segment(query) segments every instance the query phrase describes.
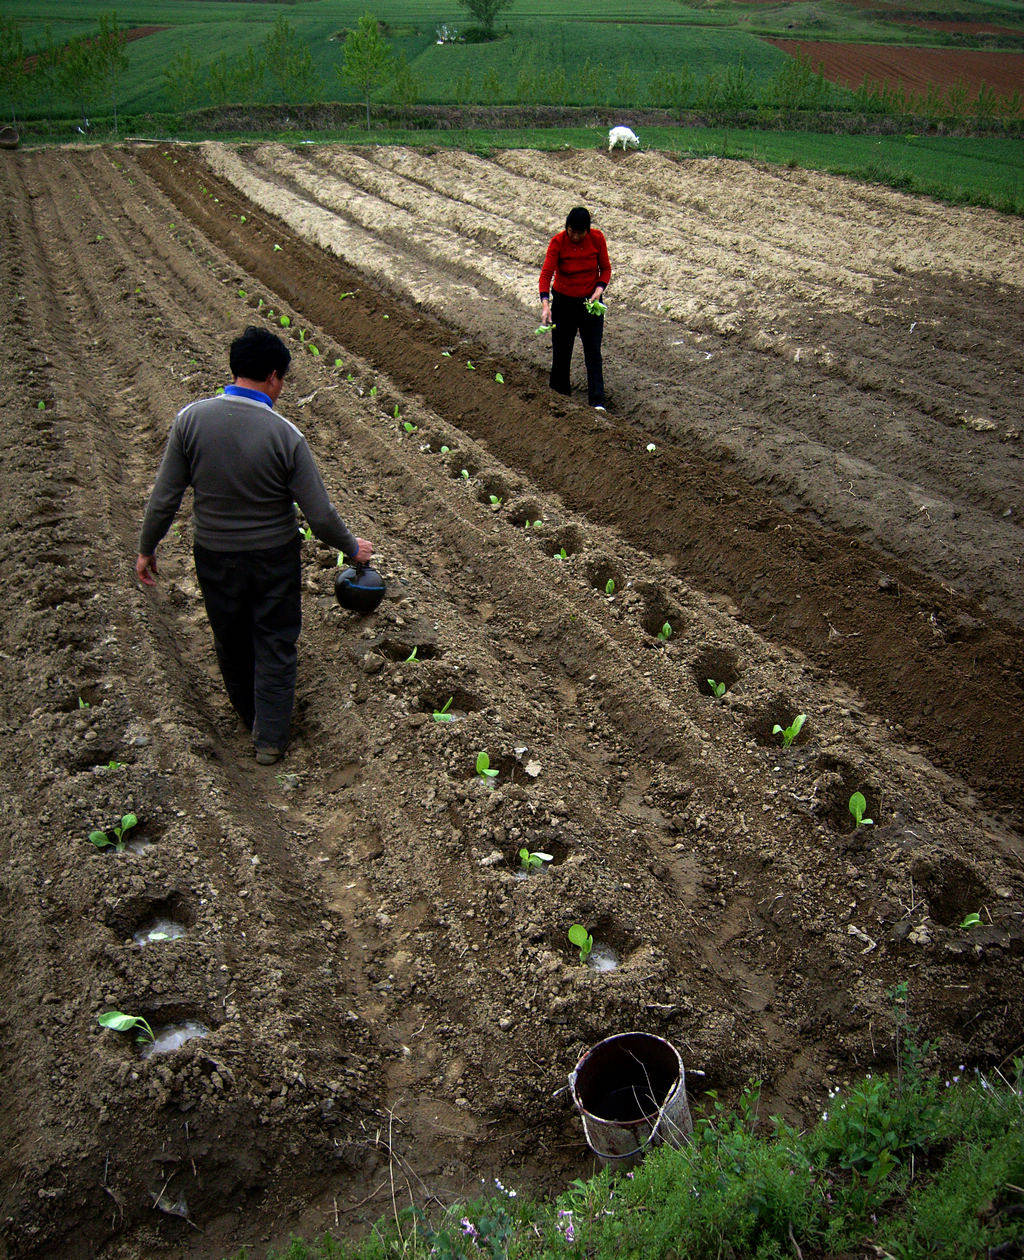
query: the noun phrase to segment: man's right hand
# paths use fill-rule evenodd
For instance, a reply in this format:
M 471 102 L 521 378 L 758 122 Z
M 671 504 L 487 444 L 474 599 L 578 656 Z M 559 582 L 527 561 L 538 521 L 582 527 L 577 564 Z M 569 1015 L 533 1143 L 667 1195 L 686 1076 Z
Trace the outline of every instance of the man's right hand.
M 136 569 L 136 575 L 139 582 L 144 585 L 149 586 L 155 585 L 155 577 L 157 573 L 157 566 L 155 554 L 147 556 L 139 554 L 137 558 Z
M 372 544 L 368 540 L 357 537 L 357 550 L 353 558 L 356 563 L 365 564 L 369 562 L 372 554 Z

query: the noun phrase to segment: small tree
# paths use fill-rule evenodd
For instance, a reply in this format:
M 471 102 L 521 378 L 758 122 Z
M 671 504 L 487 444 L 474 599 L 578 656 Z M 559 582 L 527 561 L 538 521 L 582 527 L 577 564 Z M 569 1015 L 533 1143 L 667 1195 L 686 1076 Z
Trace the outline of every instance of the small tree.
M 114 136 L 118 134 L 117 102 L 123 75 L 129 64 L 127 55 L 124 50 L 124 34 L 119 27 L 116 12 L 99 15 L 100 32 L 93 42 L 93 54 L 95 59 L 97 82 L 105 85 L 112 108 Z
M 382 37 L 377 19 L 372 14 L 366 13 L 360 18 L 355 28 L 348 33 L 343 45 L 343 61 L 339 71 L 341 78 L 358 89 L 364 101 L 366 110 L 366 128 L 370 129 L 370 99 L 373 92 L 395 76 L 395 61 L 389 44 Z
M 469 12 L 479 25 L 485 37 L 489 39 L 494 39 L 494 23 L 499 13 L 511 7 L 513 0 L 458 0 L 459 4 Z
M 267 72 L 274 81 L 285 100 L 317 100 L 322 93 L 323 81 L 314 63 L 309 46 L 299 40 L 295 30 L 284 16 L 279 16 L 265 40 L 263 61 Z

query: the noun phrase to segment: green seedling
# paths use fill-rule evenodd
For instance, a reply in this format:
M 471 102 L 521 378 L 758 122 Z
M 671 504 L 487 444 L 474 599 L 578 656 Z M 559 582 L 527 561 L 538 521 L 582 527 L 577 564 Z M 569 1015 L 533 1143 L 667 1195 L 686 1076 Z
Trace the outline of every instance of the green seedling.
M 503 499 L 495 495 L 491 494 L 489 497 L 489 501 L 492 507 L 498 508 L 502 507 Z
M 443 351 L 442 352 L 442 357 L 451 357 L 451 352 L 447 350 Z
M 467 360 L 466 364 L 467 370 L 476 370 L 475 366 L 471 360 Z
M 475 770 L 477 774 L 485 779 L 485 781 L 491 780 L 498 775 L 498 770 L 491 768 L 488 755 L 484 750 L 477 755 Z
M 354 377 L 353 373 L 349 372 L 346 377 L 346 381 L 350 383 L 354 382 Z
M 607 308 L 606 304 L 597 299 L 590 299 L 585 302 L 585 308 L 590 315 L 603 316 L 606 312 Z
M 553 330 L 556 324 L 552 323 L 550 324 L 540 324 L 535 330 L 534 335 L 537 336 L 547 333 Z
M 369 396 L 374 399 L 377 395 L 377 385 L 372 385 L 369 391 Z
M 381 315 L 384 320 L 388 320 L 390 319 L 390 315 L 385 313 L 385 314 Z
M 418 645 L 414 646 L 409 656 L 406 658 L 404 663 L 411 663 L 417 661 Z
M 115 759 L 112 759 L 107 763 L 106 768 L 112 770 L 118 770 L 124 767 L 125 763 L 121 763 Z
M 464 480 L 469 480 L 469 473 L 467 469 L 464 468 L 460 470 L 460 477 Z
M 573 924 L 568 931 L 568 940 L 579 949 L 580 962 L 585 964 L 590 956 L 593 946 L 593 937 L 582 924 Z
M 408 434 L 418 431 L 418 426 L 408 420 L 403 423 L 403 430 Z
M 393 418 L 398 419 L 400 418 L 400 414 L 399 405 L 396 403 L 393 410 Z
M 356 296 L 355 291 L 348 291 L 342 293 L 338 295 L 339 299 L 343 299 L 350 298 Z
M 561 560 L 565 560 L 568 558 L 568 554 L 563 546 L 559 550 L 554 557 L 555 558 Z
M 673 632 L 670 624 L 667 620 L 658 632 L 657 637 L 660 641 L 667 642 L 671 637 Z
M 657 449 L 655 443 L 652 442 L 647 444 L 646 449 L 647 453 L 654 453 Z
M 261 312 L 264 305 L 264 299 L 260 298 L 258 300 L 258 305 L 257 310 Z
M 140 1030 L 136 1040 L 141 1044 L 148 1042 L 155 1042 L 155 1036 L 149 1022 L 142 1017 L 129 1015 L 118 1011 L 107 1011 L 97 1017 L 99 1023 L 102 1027 L 121 1032 L 130 1031 L 135 1028 Z
M 247 295 L 247 291 L 243 288 L 239 288 L 237 292 L 239 297 L 244 299 Z
M 239 221 L 244 224 L 247 220 L 247 216 L 243 214 L 239 216 Z
M 454 720 L 454 715 L 449 711 L 453 702 L 453 697 L 450 696 L 440 710 L 433 710 L 433 720 L 436 722 L 450 722 Z
M 445 455 L 449 453 L 450 449 L 447 445 L 442 445 L 440 448 L 440 454 Z
M 778 723 L 773 727 L 772 734 L 781 734 L 784 748 L 789 748 L 792 744 L 802 728 L 806 719 L 806 714 L 799 714 L 794 719 L 792 723 L 789 727 L 784 729 Z
M 120 823 L 112 828 L 115 839 L 111 840 L 107 832 L 102 830 L 95 830 L 89 833 L 88 839 L 96 848 L 114 847 L 117 852 L 122 852 L 126 844 L 125 838 L 128 832 L 138 824 L 137 816 L 133 813 L 127 813 L 121 817 Z
M 321 352 L 318 347 L 314 344 L 310 344 L 309 351 L 313 356 L 318 357 L 320 356 Z
M 494 378 L 497 383 L 504 384 L 504 376 L 499 372 L 496 373 Z
M 301 343 L 305 343 L 307 337 L 307 333 L 305 329 L 301 328 L 298 331 L 299 338 Z
M 280 316 L 280 323 L 281 327 L 286 328 L 290 327 L 291 321 L 289 316 L 284 314 Z
M 610 596 L 614 595 L 615 587 L 615 581 L 610 577 L 605 584 L 605 593 Z
M 343 362 L 341 358 L 336 358 L 334 361 L 334 366 L 339 369 L 343 367 Z
M 87 709 L 91 707 L 88 701 L 84 700 L 80 695 L 77 702 L 79 710 Z
M 300 526 L 299 532 L 304 542 L 309 542 L 313 540 L 313 530 L 308 526 Z
M 979 913 L 971 913 L 966 916 L 960 925 L 962 929 L 972 928 L 981 925 L 981 918 Z
M 273 251 L 276 252 L 280 252 L 282 248 L 280 245 L 275 243 L 273 246 Z
M 714 696 L 720 699 L 724 696 L 727 688 L 725 682 L 717 682 L 712 678 L 708 677 L 707 682 Z
M 867 805 L 864 795 L 858 791 L 853 793 L 850 798 L 848 807 L 850 812 L 854 819 L 856 827 L 867 826 L 873 825 L 873 819 L 864 817 L 864 815 Z
M 37 410 L 46 410 L 46 405 L 45 401 L 40 400 L 37 404 Z
M 552 855 L 539 851 L 531 851 L 526 847 L 519 849 L 519 856 L 522 870 L 527 873 L 543 867 L 544 863 L 553 861 Z

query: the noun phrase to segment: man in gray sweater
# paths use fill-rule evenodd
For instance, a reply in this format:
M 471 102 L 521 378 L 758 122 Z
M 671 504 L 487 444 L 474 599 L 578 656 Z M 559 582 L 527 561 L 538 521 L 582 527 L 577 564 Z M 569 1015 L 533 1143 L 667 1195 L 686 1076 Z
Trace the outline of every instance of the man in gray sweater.
M 298 504 L 316 537 L 359 563 L 370 559 L 372 544 L 352 534 L 332 506 L 307 442 L 295 426 L 274 410 L 290 363 L 290 352 L 281 340 L 267 330 L 250 325 L 231 345 L 229 363 L 234 380 L 221 395 L 189 404 L 175 418 L 142 525 L 136 571 L 142 585 L 155 585 L 157 545 L 170 527 L 187 486 L 193 486 L 194 559 L 222 675 L 230 699 L 254 739 L 257 762 L 269 766 L 281 758 L 288 742 L 296 677 L 296 645 L 301 627 L 300 543 L 294 504 Z

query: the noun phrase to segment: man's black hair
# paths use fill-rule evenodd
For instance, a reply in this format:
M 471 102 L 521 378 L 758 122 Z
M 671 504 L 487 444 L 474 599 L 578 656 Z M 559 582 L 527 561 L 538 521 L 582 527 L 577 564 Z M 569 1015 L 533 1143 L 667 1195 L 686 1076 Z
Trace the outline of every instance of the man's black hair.
M 578 231 L 585 232 L 589 230 L 591 225 L 591 216 L 589 211 L 583 207 L 574 207 L 568 214 L 566 220 L 566 228 Z
M 274 371 L 283 379 L 289 367 L 291 356 L 290 352 L 281 339 L 266 329 L 256 326 L 249 326 L 231 343 L 229 358 L 230 369 L 234 376 L 256 381 L 265 381 Z

